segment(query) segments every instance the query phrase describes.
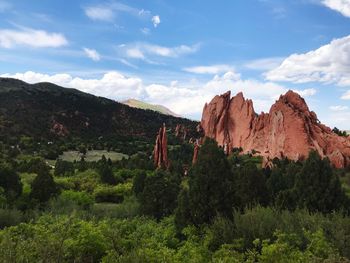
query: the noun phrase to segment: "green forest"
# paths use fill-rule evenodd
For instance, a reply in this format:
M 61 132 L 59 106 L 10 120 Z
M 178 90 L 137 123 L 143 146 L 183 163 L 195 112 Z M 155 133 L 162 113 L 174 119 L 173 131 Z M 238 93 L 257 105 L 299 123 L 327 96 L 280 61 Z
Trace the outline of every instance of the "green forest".
M 18 145 L 1 144 L 0 183 L 0 262 L 315 262 L 350 262 L 350 203 L 349 199 L 350 179 L 349 169 L 335 170 L 327 159 L 323 159 L 314 151 L 304 161 L 294 162 L 287 159 L 273 160 L 273 168 L 262 168 L 261 158 L 248 154 L 243 154 L 240 149 L 234 149 L 228 157 L 215 141 L 207 138 L 200 148 L 197 161 L 192 166 L 193 145 L 181 140 L 168 131 L 169 142 L 168 149 L 170 166 L 156 169 L 152 157 L 152 144 L 130 141 L 115 145 L 113 141 L 99 144 L 60 140 L 48 143 L 38 142 L 29 137 L 21 137 Z M 106 154 L 98 160 L 85 160 L 86 153 L 102 148 Z M 63 158 L 65 151 L 74 149 L 81 154 L 80 160 Z M 123 153 L 122 157 L 112 160 L 108 154 L 119 147 Z

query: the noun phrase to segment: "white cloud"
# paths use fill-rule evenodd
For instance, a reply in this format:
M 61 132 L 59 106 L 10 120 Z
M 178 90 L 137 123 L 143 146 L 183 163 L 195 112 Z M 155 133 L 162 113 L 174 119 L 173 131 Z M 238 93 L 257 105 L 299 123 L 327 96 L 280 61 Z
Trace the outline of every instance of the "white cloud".
M 64 35 L 59 33 L 51 33 L 41 30 L 37 30 L 29 28 L 22 28 L 18 30 L 4 29 L 0 29 L 0 47 L 8 48 L 12 48 L 18 45 L 23 45 L 37 48 L 46 47 L 59 47 L 64 46 L 68 44 L 68 42 Z
M 234 69 L 232 66 L 224 64 L 220 64 L 216 65 L 202 66 L 188 67 L 183 69 L 184 71 L 197 74 L 217 74 L 230 71 L 233 71 Z
M 74 88 L 99 96 L 107 97 L 121 101 L 130 98 L 136 98 L 150 103 L 163 105 L 169 108 L 173 111 L 184 116 L 199 119 L 205 103 L 210 101 L 214 96 L 225 92 L 231 89 L 232 95 L 242 91 L 247 98 L 253 99 L 256 112 L 264 111 L 268 111 L 270 107 L 279 96 L 287 91 L 287 88 L 271 82 L 260 82 L 256 80 L 241 80 L 236 73 L 230 71 L 221 75 L 217 75 L 207 82 L 202 83 L 196 82 L 191 82 L 183 83 L 176 81 L 172 81 L 168 84 L 161 84 L 157 83 L 145 84 L 142 79 L 135 77 L 127 77 L 118 72 L 109 72 L 105 74 L 100 78 L 85 78 L 73 77 L 68 74 L 60 74 L 50 75 L 37 73 L 33 72 L 19 73 L 13 75 L 9 74 L 2 75 L 2 77 L 11 77 L 21 79 L 29 83 L 46 82 L 52 82 L 61 86 Z
M 111 22 L 114 21 L 117 16 L 117 14 L 121 12 L 125 13 L 141 18 L 148 18 L 151 16 L 151 12 L 143 9 L 138 9 L 125 4 L 124 4 L 114 1 L 111 2 L 106 4 L 93 5 L 85 7 L 84 6 L 84 11 L 86 15 L 87 16 L 91 19 L 94 20 L 98 20 L 107 22 Z
M 350 100 L 350 90 L 348 90 L 348 91 L 344 93 L 341 97 L 341 99 L 348 100 Z
M 100 79 L 85 79 L 77 77 L 73 77 L 68 74 L 60 74 L 48 75 L 29 71 L 24 73 L 6 74 L 1 75 L 1 77 L 8 77 L 20 79 L 28 83 L 49 82 L 65 87 L 74 88 L 88 93 L 113 99 L 122 100 L 132 97 L 141 97 L 143 88 L 142 85 L 142 80 L 138 78 L 127 77 L 115 71 L 106 73 Z
M 156 28 L 161 22 L 159 15 L 156 15 L 152 17 L 152 22 L 154 27 Z
M 137 43 L 135 44 L 124 44 L 119 46 L 120 51 L 126 56 L 130 58 L 143 59 L 144 61 L 147 56 L 170 57 L 175 58 L 185 54 L 195 53 L 199 49 L 199 45 L 195 45 L 191 46 L 183 45 L 172 47 L 168 47 L 146 43 Z
M 328 107 L 331 109 L 329 110 L 336 111 L 345 111 L 349 109 L 349 108 L 348 106 L 338 105 L 334 105 L 336 106 L 332 106 Z
M 254 60 L 248 62 L 243 66 L 249 69 L 256 70 L 264 70 L 264 71 L 273 69 L 279 66 L 284 59 L 285 58 L 277 57 L 274 57 L 270 58 L 266 58 Z
M 317 92 L 317 90 L 313 88 L 309 88 L 311 89 L 297 90 L 293 90 L 296 92 L 301 96 L 303 97 L 307 97 L 315 95 Z
M 95 20 L 107 21 L 111 21 L 114 19 L 114 15 L 113 11 L 109 8 L 108 7 L 96 6 L 91 6 L 93 7 L 89 7 L 85 8 L 85 13 L 90 19 Z
M 345 37 L 334 40 L 330 43 L 312 51 L 302 54 L 293 54 L 284 60 L 280 66 L 265 73 L 266 79 L 273 81 L 288 81 L 296 83 L 316 82 L 329 83 L 335 83 L 341 86 L 350 85 L 350 35 Z
M 137 48 L 130 48 L 126 50 L 126 53 L 127 57 L 139 59 L 144 59 L 145 57 L 141 50 Z
M 94 61 L 99 61 L 101 59 L 100 55 L 95 49 L 83 48 L 84 51 L 86 55 Z
M 322 0 L 321 3 L 331 9 L 341 13 L 341 14 L 345 16 L 350 17 L 350 1 L 348 0 Z

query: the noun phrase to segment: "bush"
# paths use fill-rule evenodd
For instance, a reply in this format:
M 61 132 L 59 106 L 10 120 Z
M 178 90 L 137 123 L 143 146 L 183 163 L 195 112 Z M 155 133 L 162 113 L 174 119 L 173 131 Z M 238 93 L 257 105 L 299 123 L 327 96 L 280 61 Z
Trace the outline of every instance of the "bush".
M 18 225 L 20 223 L 24 221 L 23 213 L 22 212 L 15 209 L 6 209 L 0 208 L 0 229 L 2 229 L 6 227 Z
M 123 202 L 119 204 L 103 203 L 95 203 L 92 207 L 91 211 L 90 212 L 92 215 L 98 219 L 107 218 L 132 218 L 138 215 L 139 215 L 139 204 L 136 199 L 135 197 L 131 196 L 132 197 L 125 198 Z
M 93 197 L 87 193 L 85 192 L 78 192 L 70 190 L 65 190 L 67 191 L 63 191 L 58 198 L 62 200 L 64 202 L 71 202 L 86 209 L 93 205 L 94 201 Z
M 121 203 L 124 199 L 123 195 L 121 192 L 117 187 L 113 186 L 98 186 L 94 191 L 93 195 L 94 195 L 96 203 L 97 202 L 102 202 Z

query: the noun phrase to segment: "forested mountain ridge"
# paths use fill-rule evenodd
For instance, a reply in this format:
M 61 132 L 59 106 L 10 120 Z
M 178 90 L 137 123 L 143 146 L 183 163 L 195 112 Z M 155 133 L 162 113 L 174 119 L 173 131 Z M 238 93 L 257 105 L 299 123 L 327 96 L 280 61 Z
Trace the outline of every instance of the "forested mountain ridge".
M 79 91 L 75 89 L 65 88 L 49 83 L 29 84 L 16 79 L 4 78 L 0 78 L 0 132 L 3 137 L 22 135 L 34 137 L 48 138 L 58 136 L 72 136 L 85 138 L 92 138 L 102 136 L 140 137 L 153 140 L 156 133 L 161 124 L 164 123 L 169 127 L 174 127 L 178 124 L 182 124 L 190 127 L 195 127 L 198 123 L 183 118 L 179 118 L 162 114 L 149 110 L 136 109 L 109 99 L 99 97 Z

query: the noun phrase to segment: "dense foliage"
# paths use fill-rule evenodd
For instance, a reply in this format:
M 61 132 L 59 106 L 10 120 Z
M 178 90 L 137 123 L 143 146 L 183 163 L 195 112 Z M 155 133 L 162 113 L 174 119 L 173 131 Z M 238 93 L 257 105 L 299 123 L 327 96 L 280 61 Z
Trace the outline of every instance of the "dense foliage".
M 193 146 L 169 133 L 169 156 L 171 160 L 169 169 L 155 169 L 149 150 L 141 151 L 126 158 L 114 160 L 104 155 L 98 160 L 86 160 L 91 148 L 80 145 L 79 158 L 71 161 L 62 159 L 62 154 L 53 159 L 44 152 L 35 152 L 35 147 L 30 150 L 33 140 L 29 137 L 22 137 L 21 146 L 13 148 L 3 143 L 0 160 L 0 262 L 307 262 L 350 262 L 350 203 L 346 192 L 350 187 L 350 175 L 348 170 L 334 170 L 327 159 L 323 159 L 313 151 L 304 162 L 295 162 L 285 159 L 273 161 L 274 167 L 262 169 L 260 157 L 241 153 L 241 149 L 234 149 L 228 157 L 213 139 L 205 139 L 200 149 L 197 162 L 192 165 Z M 69 148 L 69 139 L 58 148 Z M 105 144 L 102 150 L 109 154 Z M 60 144 L 55 141 L 51 146 Z

